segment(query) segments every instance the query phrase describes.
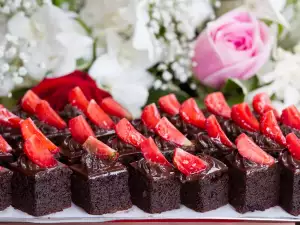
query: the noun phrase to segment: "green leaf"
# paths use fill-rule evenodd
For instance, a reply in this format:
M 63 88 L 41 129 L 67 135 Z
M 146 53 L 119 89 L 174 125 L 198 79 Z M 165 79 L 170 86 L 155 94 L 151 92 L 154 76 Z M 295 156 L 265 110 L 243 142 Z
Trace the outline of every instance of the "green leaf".
M 227 81 L 221 91 L 223 92 L 226 98 L 229 105 L 237 104 L 238 103 L 243 102 L 246 95 L 251 91 L 257 88 L 258 86 L 258 80 L 256 76 L 253 77 L 247 80 L 229 79 Z
M 189 98 L 189 95 L 188 95 L 184 92 L 180 90 L 173 90 L 169 89 L 165 90 L 158 89 L 160 90 L 156 90 L 152 88 L 149 91 L 149 95 L 147 103 L 148 104 L 155 102 L 156 103 L 160 97 L 161 97 L 168 94 L 173 93 L 176 95 L 177 99 L 181 102 Z
M 25 93 L 29 88 L 21 88 L 14 90 L 12 93 L 12 97 L 0 97 L 0 104 L 4 105 L 6 108 L 11 109 L 16 106 L 16 105 L 23 96 Z

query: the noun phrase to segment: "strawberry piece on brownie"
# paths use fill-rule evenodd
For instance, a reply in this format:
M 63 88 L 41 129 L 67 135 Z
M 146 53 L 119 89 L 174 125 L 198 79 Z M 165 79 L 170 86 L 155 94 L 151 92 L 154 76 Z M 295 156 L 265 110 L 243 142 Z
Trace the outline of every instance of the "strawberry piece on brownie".
M 159 98 L 158 103 L 161 110 L 171 116 L 173 116 L 179 113 L 180 107 L 181 106 L 175 95 L 176 94 L 169 94 L 165 96 Z
M 208 94 L 205 99 L 204 101 L 207 109 L 210 113 L 229 119 L 231 118 L 231 109 L 227 103 L 223 94 L 224 93 L 218 92 L 213 92 L 215 93 Z
M 115 116 L 119 118 L 125 118 L 129 120 L 132 120 L 133 117 L 131 113 L 112 98 L 110 97 L 106 97 L 108 98 L 104 98 L 101 103 L 100 106 L 105 112 L 112 116 Z

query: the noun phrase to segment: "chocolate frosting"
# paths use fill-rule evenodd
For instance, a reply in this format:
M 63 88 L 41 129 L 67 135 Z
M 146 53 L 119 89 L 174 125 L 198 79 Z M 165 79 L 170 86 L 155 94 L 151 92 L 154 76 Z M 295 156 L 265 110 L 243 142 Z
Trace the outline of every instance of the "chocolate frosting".
M 276 165 L 276 163 L 270 166 L 269 165 L 259 164 L 249 160 L 245 158 L 238 153 L 238 151 L 236 151 L 226 157 L 231 163 L 234 166 L 239 169 L 243 171 L 246 171 L 247 174 L 250 174 L 257 171 L 267 170 L 267 169 Z M 277 162 L 276 160 L 275 162 Z
M 196 147 L 193 143 L 191 146 L 179 146 L 174 143 L 167 141 L 166 141 L 159 136 L 155 136 L 154 139 L 155 142 L 157 146 L 160 150 L 161 152 L 174 151 L 175 149 L 175 148 L 179 147 L 184 150 L 190 152 L 194 152 L 196 151 Z
M 48 168 L 43 168 L 39 166 L 33 162 L 29 159 L 28 158 L 25 154 L 21 154 L 23 155 L 20 155 L 17 161 L 18 166 L 24 170 L 27 171 L 31 171 L 33 172 L 47 169 Z
M 280 158 L 281 163 L 287 168 L 292 171 L 296 174 L 299 174 L 300 172 L 300 160 L 298 160 L 291 155 L 288 151 L 283 152 Z
M 135 119 L 131 121 L 132 124 L 134 128 L 146 137 L 153 137 L 155 136 L 155 132 L 147 128 L 144 124 L 141 119 Z
M 294 133 L 299 139 L 300 137 L 300 130 L 298 130 L 289 126 L 285 125 L 286 124 L 281 124 L 280 127 L 284 135 L 285 136 L 289 134 L 290 133 Z
M 64 108 L 59 114 L 62 119 L 67 122 L 71 119 L 80 115 L 81 115 L 85 118 L 86 118 L 84 114 L 81 110 L 76 107 L 71 105 L 72 104 L 67 104 Z
M 116 134 L 108 139 L 107 144 L 109 146 L 113 149 L 117 150 L 119 153 L 120 154 L 125 154 L 137 152 L 141 152 L 136 147 L 130 144 L 124 142 L 119 138 L 118 138 Z
M 65 138 L 60 147 L 61 151 L 60 154 L 68 158 L 72 158 L 82 156 L 82 155 L 85 151 L 82 147 L 82 145 L 77 142 L 76 142 L 70 135 Z
M 199 152 L 205 154 L 210 155 L 219 159 L 221 159 L 232 152 L 236 148 L 235 146 L 231 147 L 228 147 L 221 143 L 219 140 L 209 137 L 207 133 L 205 132 L 201 132 L 197 134 L 196 147 L 197 152 Z
M 97 174 L 102 173 L 118 171 L 121 169 L 124 169 L 123 165 L 118 162 L 117 159 L 112 161 L 110 160 L 103 160 L 98 157 L 96 156 L 98 155 L 87 153 L 87 152 L 83 154 L 81 158 L 81 168 L 84 173 L 91 175 L 97 173 Z
M 132 165 L 138 169 L 138 170 L 151 179 L 163 179 L 176 176 L 175 171 L 175 170 L 173 166 L 167 166 L 152 162 L 143 158 L 136 162 L 133 162 Z
M 207 177 L 211 178 L 219 175 L 223 173 L 227 173 L 228 169 L 228 168 L 225 164 L 218 160 L 210 156 L 206 155 L 202 154 L 204 155 L 199 155 L 199 159 L 200 158 L 205 162 L 207 166 L 206 169 L 197 174 L 193 174 L 186 176 L 182 174 L 181 173 L 179 177 L 181 182 L 186 182 L 199 180 L 209 178 Z
M 170 118 L 170 122 L 179 130 L 185 135 L 187 136 L 187 138 L 192 140 L 196 139 L 197 134 L 202 131 L 201 129 L 191 124 L 187 123 L 181 119 L 180 115 L 176 115 Z

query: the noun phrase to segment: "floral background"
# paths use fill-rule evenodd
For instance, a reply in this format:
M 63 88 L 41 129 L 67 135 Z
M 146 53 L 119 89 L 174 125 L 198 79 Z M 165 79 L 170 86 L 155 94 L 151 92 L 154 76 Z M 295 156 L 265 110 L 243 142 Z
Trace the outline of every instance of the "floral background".
M 180 101 L 193 95 L 201 106 L 205 94 L 218 89 L 224 93 L 230 104 L 243 101 L 250 101 L 255 93 L 263 91 L 271 96 L 274 104 L 279 110 L 291 104 L 300 105 L 300 1 L 292 0 L 138 0 L 0 0 L 0 102 L 9 107 L 15 105 L 26 90 L 31 88 L 49 102 L 57 110 L 63 105 L 64 95 L 70 88 L 79 85 L 90 98 L 111 95 L 137 117 L 145 103 L 155 101 L 161 96 L 171 92 L 175 93 Z

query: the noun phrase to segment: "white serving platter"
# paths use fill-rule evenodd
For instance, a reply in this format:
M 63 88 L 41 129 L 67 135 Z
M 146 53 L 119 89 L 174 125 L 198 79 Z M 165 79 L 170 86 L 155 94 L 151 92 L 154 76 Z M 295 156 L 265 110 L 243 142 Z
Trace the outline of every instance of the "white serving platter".
M 72 204 L 72 207 L 60 212 L 41 217 L 34 217 L 10 207 L 0 213 L 0 222 L 21 222 L 44 223 L 81 222 L 96 222 L 137 220 L 182 220 L 229 220 L 273 221 L 282 221 L 293 222 L 300 221 L 300 215 L 298 218 L 287 213 L 279 207 L 274 207 L 262 212 L 258 211 L 242 214 L 238 213 L 229 205 L 224 206 L 216 210 L 204 213 L 198 213 L 182 205 L 179 209 L 169 211 L 159 214 L 150 214 L 146 213 L 135 206 L 128 210 L 111 214 L 99 215 L 90 215 L 88 214 L 80 208 Z

